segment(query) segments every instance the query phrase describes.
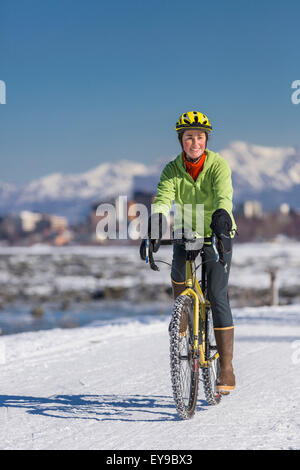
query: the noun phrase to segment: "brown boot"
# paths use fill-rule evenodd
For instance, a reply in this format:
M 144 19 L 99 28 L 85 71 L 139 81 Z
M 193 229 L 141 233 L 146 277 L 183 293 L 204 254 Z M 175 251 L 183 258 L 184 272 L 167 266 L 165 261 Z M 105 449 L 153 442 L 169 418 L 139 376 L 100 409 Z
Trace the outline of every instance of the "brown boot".
M 217 381 L 216 391 L 223 393 L 228 393 L 235 388 L 235 376 L 233 372 L 232 360 L 233 358 L 234 332 L 234 328 L 214 329 L 216 341 L 217 348 L 220 358 L 220 372 Z
M 171 278 L 173 295 L 174 301 L 185 289 L 185 282 L 181 283 L 174 282 Z M 180 322 L 180 336 L 185 336 L 187 328 L 187 317 L 184 311 Z M 170 328 L 169 326 L 169 330 L 170 332 Z

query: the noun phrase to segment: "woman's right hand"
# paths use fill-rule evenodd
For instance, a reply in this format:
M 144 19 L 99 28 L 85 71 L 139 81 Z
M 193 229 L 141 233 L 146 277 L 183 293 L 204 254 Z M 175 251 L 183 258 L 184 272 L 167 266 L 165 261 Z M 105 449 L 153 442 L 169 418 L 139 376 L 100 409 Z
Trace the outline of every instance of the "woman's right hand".
M 167 221 L 165 216 L 161 213 L 156 213 L 151 215 L 148 220 L 148 235 L 149 245 L 151 242 L 152 250 L 155 254 L 157 252 L 160 246 L 162 237 L 167 227 Z M 146 239 L 143 239 L 140 246 L 140 256 L 142 260 L 146 261 Z M 151 235 L 158 237 L 156 238 L 151 238 Z
M 140 258 L 145 261 L 146 259 L 146 239 L 143 239 L 140 246 Z M 152 250 L 155 254 L 157 252 L 159 248 L 161 243 L 160 239 L 154 240 L 149 239 L 149 245 L 151 242 L 152 246 Z

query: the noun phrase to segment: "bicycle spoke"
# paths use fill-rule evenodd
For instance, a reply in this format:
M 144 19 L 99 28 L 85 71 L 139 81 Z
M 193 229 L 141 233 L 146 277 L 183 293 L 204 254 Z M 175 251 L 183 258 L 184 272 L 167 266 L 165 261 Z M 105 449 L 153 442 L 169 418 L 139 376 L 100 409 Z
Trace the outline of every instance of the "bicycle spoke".
M 171 327 L 170 349 L 171 369 L 171 375 L 174 399 L 179 416 L 183 419 L 188 419 L 192 417 L 194 413 L 196 405 L 198 390 L 198 370 L 195 372 L 192 355 L 193 345 L 193 329 L 191 320 L 193 309 L 193 303 L 190 297 L 186 296 L 181 296 L 175 301 Z M 182 337 L 182 317 L 184 314 L 188 320 L 187 325 L 187 330 L 183 333 L 186 335 Z
M 219 358 L 216 358 L 216 351 L 215 340 L 211 310 L 207 308 L 206 317 L 206 324 L 207 346 L 208 350 L 207 352 L 207 356 L 210 361 L 210 367 L 206 368 L 202 370 L 202 374 L 204 391 L 207 402 L 211 405 L 215 405 L 219 403 L 221 399 L 221 394 L 216 392 L 216 385 L 218 374 L 219 362 Z

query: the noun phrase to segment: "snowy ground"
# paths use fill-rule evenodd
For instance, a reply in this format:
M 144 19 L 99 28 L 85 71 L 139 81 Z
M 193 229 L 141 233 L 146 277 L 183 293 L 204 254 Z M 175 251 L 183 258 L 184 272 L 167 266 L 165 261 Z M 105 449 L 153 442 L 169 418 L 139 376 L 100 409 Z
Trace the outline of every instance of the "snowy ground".
M 171 292 L 170 285 L 170 265 L 159 262 L 160 272 L 153 272 L 146 263 L 140 260 L 138 246 L 111 246 L 89 247 L 78 246 L 56 247 L 41 245 L 35 245 L 31 247 L 0 247 L 0 331 L 5 334 L 56 327 L 63 327 L 86 324 L 96 318 L 120 316 L 126 315 L 129 310 L 135 313 L 150 313 L 147 304 L 151 303 L 153 315 L 159 313 L 160 307 L 156 307 L 153 302 L 170 303 Z M 274 243 L 259 243 L 235 244 L 229 282 L 231 305 L 235 307 L 243 307 L 247 305 L 264 305 L 269 303 L 270 269 L 278 270 L 276 282 L 280 304 L 300 303 L 300 242 L 280 238 Z M 170 263 L 172 259 L 172 247 L 163 247 L 155 255 L 155 259 Z
M 96 324 L 71 330 L 58 329 L 47 331 L 24 333 L 0 337 L 0 367 L 1 381 L 0 404 L 0 449 L 152 449 L 300 449 L 299 383 L 300 353 L 300 305 L 234 310 L 236 329 L 235 358 L 234 362 L 238 388 L 229 396 L 222 399 L 220 406 L 207 407 L 201 388 L 195 417 L 190 421 L 179 421 L 173 402 L 169 373 L 169 348 L 166 318 L 145 316 L 135 319 Z
M 21 285 L 24 292 L 29 295 L 35 293 L 43 295 L 53 294 L 53 289 L 63 292 L 71 288 L 90 291 L 108 286 L 123 286 L 128 287 L 135 286 L 137 282 L 170 285 L 170 267 L 159 263 L 160 272 L 153 272 L 146 263 L 140 260 L 138 246 L 106 246 L 92 247 L 76 246 L 56 247 L 41 245 L 35 245 L 31 247 L 0 247 L 0 286 L 10 287 L 13 294 L 17 292 Z M 278 271 L 278 286 L 295 285 L 299 286 L 300 264 L 300 243 L 292 240 L 280 239 L 276 242 L 235 244 L 234 247 L 230 278 L 230 285 L 244 287 L 249 285 L 268 288 L 270 283 L 269 269 L 274 269 Z M 172 247 L 163 246 L 154 256 L 156 260 L 162 260 L 171 264 L 172 256 Z

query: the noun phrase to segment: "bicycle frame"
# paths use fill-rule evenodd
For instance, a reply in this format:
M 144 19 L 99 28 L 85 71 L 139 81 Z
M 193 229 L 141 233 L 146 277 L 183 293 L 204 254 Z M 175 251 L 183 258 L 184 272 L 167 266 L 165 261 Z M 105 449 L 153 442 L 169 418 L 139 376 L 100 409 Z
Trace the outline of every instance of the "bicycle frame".
M 186 259 L 186 274 L 185 289 L 179 296 L 186 295 L 194 298 L 194 327 L 193 350 L 193 359 L 195 363 L 195 367 L 205 368 L 209 367 L 213 361 L 220 356 L 217 352 L 210 358 L 206 358 L 206 331 L 205 333 L 206 308 L 210 306 L 210 302 L 206 300 L 195 273 L 194 273 L 191 259 Z M 154 262 L 152 250 L 148 239 L 146 239 L 146 263 L 150 262 L 151 269 L 157 271 L 159 269 Z M 208 241 L 211 241 L 216 255 L 216 263 L 220 257 L 216 246 L 214 233 Z M 161 243 L 167 245 L 172 244 L 172 240 L 162 240 Z M 204 270 L 202 270 L 202 284 L 204 280 Z M 193 241 L 196 239 L 191 239 L 188 241 Z M 226 269 L 226 264 L 224 264 L 224 269 Z
M 193 350 L 193 359 L 194 357 L 196 368 L 199 360 L 199 368 L 206 368 L 210 366 L 211 362 L 219 357 L 218 352 L 211 358 L 206 359 L 206 334 L 205 329 L 206 309 L 210 304 L 205 298 L 195 273 L 192 268 L 192 261 L 186 259 L 186 279 L 185 283 L 186 289 L 179 295 L 187 295 L 194 298 L 194 327 Z

